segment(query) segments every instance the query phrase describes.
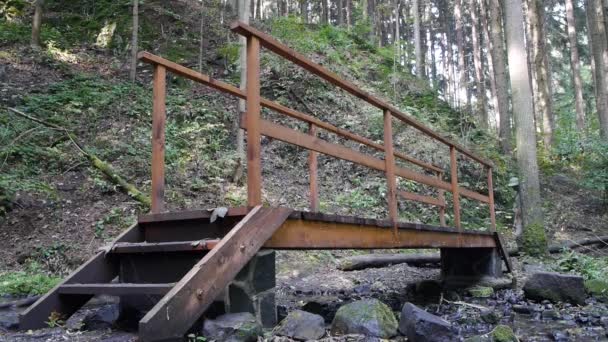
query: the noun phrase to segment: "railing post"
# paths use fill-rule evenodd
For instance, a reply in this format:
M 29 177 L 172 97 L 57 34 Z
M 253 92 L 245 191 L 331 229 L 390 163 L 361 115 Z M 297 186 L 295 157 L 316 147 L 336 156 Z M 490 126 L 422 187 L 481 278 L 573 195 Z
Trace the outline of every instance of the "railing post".
M 455 225 L 459 231 L 461 230 L 460 209 L 460 201 L 459 194 L 458 177 L 457 173 L 458 171 L 457 162 L 456 149 L 454 146 L 450 146 L 450 156 L 451 178 L 452 191 L 453 197 L 454 215 L 454 219 Z
M 493 171 L 492 167 L 488 167 L 487 169 L 488 173 L 487 176 L 489 204 L 490 215 L 491 221 L 491 227 L 493 232 L 497 231 L 496 230 L 495 206 L 494 199 L 493 178 Z
M 319 209 L 317 177 L 317 152 L 309 149 L 308 163 L 309 161 L 309 170 L 310 192 L 310 210 L 313 212 L 318 212 Z M 316 137 L 316 126 L 312 122 L 309 126 L 309 134 L 314 137 Z
M 246 118 L 247 136 L 247 157 L 248 161 L 247 168 L 247 184 L 248 206 L 253 207 L 262 204 L 261 187 L 262 182 L 261 177 L 261 159 L 260 155 L 261 151 L 260 118 L 260 81 L 259 77 L 260 73 L 260 43 L 257 37 L 251 36 L 247 38 L 247 65 L 246 100 L 247 114 Z
M 152 166 L 151 195 L 151 213 L 161 213 L 164 209 L 164 189 L 165 185 L 164 168 L 165 140 L 166 104 L 166 68 L 161 65 L 155 65 L 153 77 L 153 102 L 152 125 Z
M 389 216 L 394 226 L 395 234 L 397 233 L 397 228 L 398 214 L 396 194 L 396 185 L 395 164 L 393 144 L 392 119 L 392 113 L 388 110 L 384 110 L 384 139 L 385 161 L 387 184 L 387 198 L 389 209 Z
M 439 206 L 439 213 L 440 225 L 442 226 L 446 226 L 445 215 L 445 207 L 446 203 L 445 198 L 445 190 L 444 190 L 440 188 L 438 190 L 438 196 L 439 200 L 444 204 L 441 206 Z M 443 172 L 439 171 L 437 171 L 437 178 L 442 181 L 442 176 Z

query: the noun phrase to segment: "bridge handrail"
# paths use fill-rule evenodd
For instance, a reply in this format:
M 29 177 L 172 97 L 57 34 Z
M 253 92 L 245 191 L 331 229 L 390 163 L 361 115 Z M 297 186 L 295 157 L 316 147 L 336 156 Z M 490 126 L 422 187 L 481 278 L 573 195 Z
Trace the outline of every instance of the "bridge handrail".
M 176 74 L 247 101 L 247 113 L 241 120 L 242 127 L 248 130 L 248 206 L 261 204 L 261 181 L 260 136 L 265 135 L 309 149 L 310 193 L 311 210 L 318 211 L 317 169 L 317 151 L 326 154 L 385 172 L 388 184 L 389 218 L 396 223 L 398 217 L 396 196 L 439 207 L 441 225 L 445 225 L 445 211 L 446 205 L 444 190 L 453 193 L 455 227 L 461 229 L 459 200 L 461 195 L 489 205 L 492 227 L 495 231 L 495 218 L 492 179 L 492 164 L 421 124 L 391 106 L 359 89 L 355 86 L 278 42 L 273 38 L 245 24 L 237 22 L 232 26 L 232 30 L 247 37 L 247 88 L 243 90 L 183 66 L 147 52 L 140 52 L 139 59 L 154 66 L 153 95 L 152 160 L 152 213 L 164 211 L 164 135 L 166 115 L 165 101 L 166 91 L 166 70 Z M 259 64 L 260 46 L 263 46 L 310 71 L 384 111 L 384 141 L 383 145 L 267 99 L 260 97 Z M 442 180 L 443 170 L 439 167 L 393 150 L 392 133 L 392 116 L 450 147 L 451 183 Z M 487 168 L 488 195 L 484 195 L 458 185 L 456 151 L 477 161 Z M 323 129 L 385 153 L 384 160 L 364 154 L 343 146 L 331 143 L 316 137 L 316 126 Z M 260 106 L 308 123 L 310 128 L 308 134 L 266 121 L 260 117 Z M 397 190 L 396 183 L 397 176 L 438 188 L 438 198 Z M 395 157 L 414 164 L 434 173 L 436 178 L 412 170 L 395 165 Z

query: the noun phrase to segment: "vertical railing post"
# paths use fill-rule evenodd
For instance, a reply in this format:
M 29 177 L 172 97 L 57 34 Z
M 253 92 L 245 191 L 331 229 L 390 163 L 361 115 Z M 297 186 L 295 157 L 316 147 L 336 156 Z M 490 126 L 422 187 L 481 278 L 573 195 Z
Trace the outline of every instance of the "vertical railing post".
M 152 124 L 152 166 L 151 195 L 151 213 L 161 213 L 164 209 L 164 189 L 165 185 L 164 168 L 165 140 L 166 104 L 166 68 L 161 65 L 155 65 L 153 77 L 153 101 Z
M 260 43 L 257 37 L 251 36 L 247 38 L 247 61 L 246 104 L 247 114 L 246 118 L 247 136 L 247 157 L 248 161 L 247 168 L 247 184 L 248 206 L 253 207 L 262 203 L 261 188 L 261 162 L 260 107 Z
M 394 228 L 396 235 L 397 229 L 398 213 L 396 195 L 396 187 L 395 162 L 393 144 L 392 119 L 392 113 L 388 110 L 384 110 L 384 141 L 385 163 L 387 183 L 387 200 L 389 208 L 389 216 Z
M 453 197 L 454 217 L 454 222 L 459 231 L 461 230 L 460 205 L 460 201 L 458 181 L 458 177 L 457 173 L 458 171 L 456 149 L 454 146 L 450 146 L 450 154 L 451 184 Z
M 493 178 L 493 171 L 492 167 L 488 167 L 487 169 L 488 175 L 487 173 L 488 192 L 489 202 L 489 206 L 491 222 L 491 227 L 493 232 L 497 231 L 496 230 L 495 206 L 494 199 Z
M 317 152 L 309 149 L 308 163 L 309 161 L 309 170 L 310 192 L 310 210 L 313 212 L 318 212 L 319 208 L 318 194 L 317 173 L 317 168 L 318 164 L 317 159 Z M 310 122 L 309 127 L 309 134 L 314 137 L 316 137 L 316 126 Z
M 445 215 L 446 202 L 445 199 L 445 190 L 441 189 L 438 189 L 438 199 L 442 202 L 442 206 L 439 206 L 439 213 L 440 225 L 442 226 L 446 226 Z M 442 181 L 442 178 L 443 172 L 439 171 L 437 171 L 437 178 Z

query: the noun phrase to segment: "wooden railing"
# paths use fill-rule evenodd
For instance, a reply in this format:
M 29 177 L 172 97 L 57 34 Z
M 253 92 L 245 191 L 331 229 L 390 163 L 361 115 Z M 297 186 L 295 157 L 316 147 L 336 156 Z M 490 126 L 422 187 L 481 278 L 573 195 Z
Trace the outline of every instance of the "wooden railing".
M 491 228 L 495 231 L 495 216 L 492 177 L 492 163 L 476 155 L 462 146 L 446 138 L 403 113 L 389 104 L 363 91 L 356 86 L 282 44 L 270 36 L 243 23 L 236 21 L 231 30 L 247 38 L 247 85 L 245 91 L 227 83 L 213 79 L 205 75 L 147 52 L 140 52 L 139 59 L 154 66 L 153 97 L 152 150 L 152 213 L 164 211 L 164 169 L 166 70 L 220 91 L 246 100 L 246 114 L 241 119 L 241 127 L 247 130 L 247 204 L 252 207 L 262 203 L 261 142 L 262 134 L 309 150 L 310 195 L 310 209 L 318 212 L 317 152 L 384 172 L 387 178 L 389 219 L 396 224 L 398 220 L 397 197 L 438 207 L 441 226 L 445 226 L 445 213 L 446 207 L 445 190 L 453 194 L 454 224 L 461 231 L 460 208 L 460 197 L 463 196 L 489 205 Z M 384 144 L 380 144 L 306 114 L 261 97 L 260 92 L 260 51 L 262 47 L 294 63 L 383 111 L 384 117 Z M 434 140 L 447 145 L 450 153 L 450 183 L 443 180 L 444 171 L 439 167 L 394 150 L 393 139 L 393 118 L 413 127 Z M 458 153 L 468 157 L 482 165 L 487 171 L 488 196 L 460 186 L 458 182 Z M 317 129 L 322 129 L 384 153 L 384 160 L 317 138 Z M 305 133 L 261 119 L 261 106 L 309 124 L 309 131 Z M 438 192 L 438 198 L 397 190 L 397 176 L 436 188 Z M 435 177 L 397 166 L 395 158 L 415 165 L 433 173 Z

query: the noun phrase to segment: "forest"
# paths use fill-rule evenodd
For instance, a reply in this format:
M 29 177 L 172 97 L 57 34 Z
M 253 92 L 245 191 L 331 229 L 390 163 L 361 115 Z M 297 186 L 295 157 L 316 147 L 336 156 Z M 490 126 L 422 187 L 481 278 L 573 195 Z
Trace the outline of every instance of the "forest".
M 437 133 L 439 141 L 393 119 L 391 143 L 415 162 L 413 166 L 397 160 L 397 168 L 406 166 L 423 177 L 398 177 L 392 186 L 387 169 L 372 169 L 261 134 L 259 166 L 250 159 L 251 134 L 242 119 L 251 117 L 247 102 L 167 71 L 166 84 L 166 122 L 163 134 L 164 212 L 202 209 L 252 207 L 250 186 L 257 167 L 262 180 L 258 203 L 266 207 L 371 219 L 397 221 L 432 227 L 498 233 L 512 262 L 504 276 L 455 290 L 446 282 L 444 251 L 424 244 L 413 249 L 351 248 L 273 252 L 273 325 L 266 324 L 257 303 L 246 310 L 225 309 L 228 314 L 216 317 L 209 312 L 184 338 L 189 341 L 248 340 L 365 340 L 365 336 L 412 341 L 597 341 L 608 338 L 608 65 L 608 0 L 119 0 L 0 0 L 0 340 L 27 341 L 42 337 L 55 341 L 136 340 L 137 329 L 118 300 L 96 297 L 73 315 L 50 314 L 42 330 L 19 329 L 19 315 L 100 251 L 110 253 L 127 228 L 140 224 L 149 212 L 155 214 L 154 137 L 158 67 L 139 58 L 143 50 L 246 92 L 249 71 L 248 38 L 231 30 L 235 22 L 255 28 L 366 93 Z M 388 163 L 386 112 L 262 47 L 259 57 L 259 96 L 331 125 L 329 132 L 262 107 L 261 118 Z M 451 185 L 445 190 L 419 181 L 432 176 Z M 240 337 L 219 333 L 221 324 L 231 324 Z M 236 321 L 255 324 L 252 330 L 234 328 Z M 261 261 L 250 261 L 251 274 L 270 272 L 253 268 Z M 357 321 L 358 311 L 376 329 Z M 458 148 L 492 164 L 479 163 Z M 227 317 L 251 310 L 252 316 Z M 448 149 L 440 139 L 455 142 Z M 315 167 L 313 191 L 311 164 Z

